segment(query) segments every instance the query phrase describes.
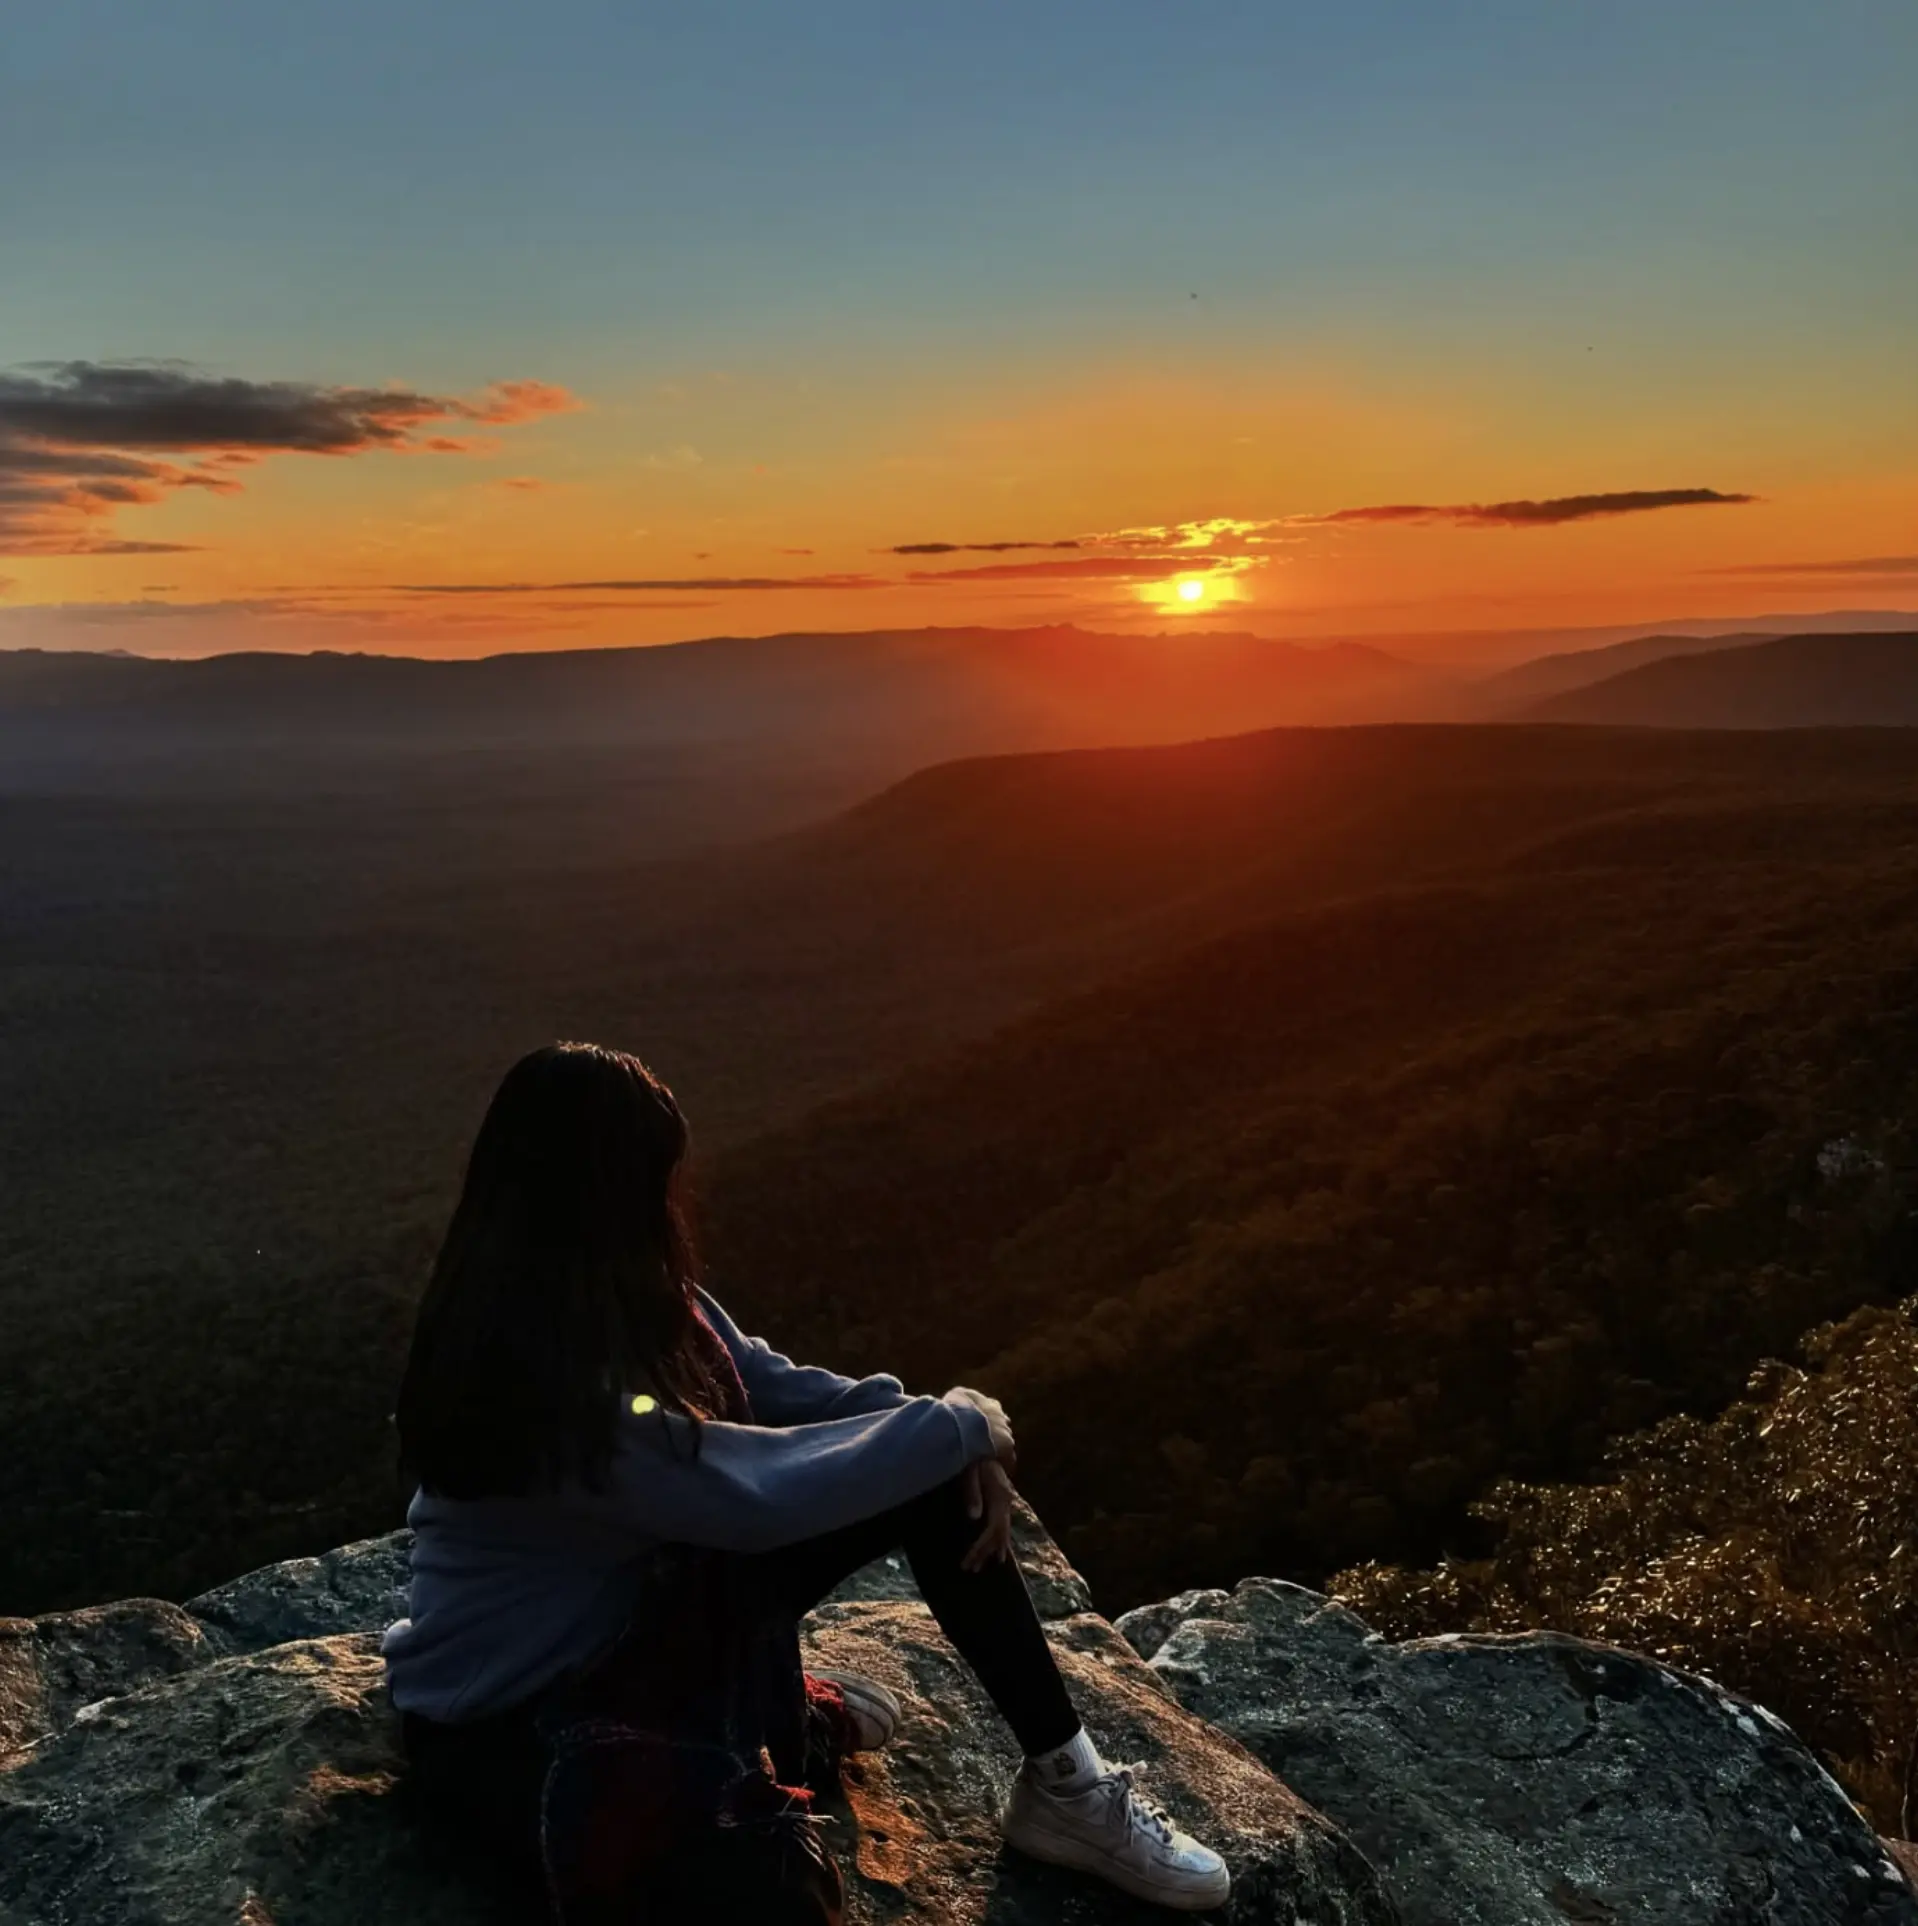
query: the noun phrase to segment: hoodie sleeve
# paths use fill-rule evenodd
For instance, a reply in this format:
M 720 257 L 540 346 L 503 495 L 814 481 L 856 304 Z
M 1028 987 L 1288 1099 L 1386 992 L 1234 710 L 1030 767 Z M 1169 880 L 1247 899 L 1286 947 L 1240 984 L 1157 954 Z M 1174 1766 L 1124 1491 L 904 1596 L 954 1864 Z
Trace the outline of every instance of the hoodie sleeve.
M 745 1336 L 712 1297 L 700 1291 L 701 1309 L 733 1358 L 750 1401 L 755 1419 L 764 1426 L 783 1427 L 896 1409 L 910 1401 L 899 1379 L 888 1374 L 877 1374 L 855 1381 L 823 1368 L 797 1365 L 759 1338 Z
M 958 1475 L 969 1463 L 992 1454 L 990 1433 L 982 1414 L 971 1408 L 920 1396 L 881 1410 L 780 1427 L 709 1422 L 698 1425 L 656 1409 L 642 1416 L 622 1411 L 612 1471 L 612 1499 L 629 1525 L 651 1538 L 744 1553 L 766 1552 L 835 1530 L 906 1502 Z

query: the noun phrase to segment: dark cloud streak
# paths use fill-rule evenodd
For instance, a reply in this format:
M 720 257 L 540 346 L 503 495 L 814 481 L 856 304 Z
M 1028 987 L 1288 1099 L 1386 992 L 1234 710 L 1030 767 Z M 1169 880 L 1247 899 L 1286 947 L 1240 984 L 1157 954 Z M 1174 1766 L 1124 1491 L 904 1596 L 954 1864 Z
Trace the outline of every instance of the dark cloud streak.
M 718 577 L 619 579 L 537 582 L 485 583 L 404 583 L 391 585 L 389 592 L 431 596 L 475 596 L 614 593 L 815 590 L 865 590 L 890 586 L 881 578 L 859 573 L 791 577 Z
M 961 553 L 1001 553 L 1026 550 L 1076 550 L 1087 544 L 1078 539 L 1044 541 L 1036 540 L 1012 540 L 974 543 L 920 542 L 895 545 L 882 552 L 900 556 L 934 556 Z
M 475 396 L 441 396 L 403 388 L 350 387 L 220 376 L 175 361 L 66 362 L 0 371 L 0 552 L 70 555 L 171 552 L 183 545 L 121 542 L 96 532 L 124 508 L 156 503 L 184 489 L 233 494 L 242 486 L 237 473 L 271 454 L 350 456 L 377 450 L 473 453 L 475 444 L 446 434 L 422 435 L 430 425 L 506 426 L 577 405 L 563 389 L 528 381 L 498 383 Z
M 1756 502 L 1757 496 L 1699 488 L 1624 491 L 1537 500 L 1517 500 L 1498 503 L 1441 505 L 1391 504 L 1343 509 L 1319 516 L 1297 518 L 1304 523 L 1333 524 L 1448 523 L 1461 526 L 1546 527 L 1587 520 L 1680 507 L 1711 505 L 1742 505 Z
M 992 564 L 941 570 L 914 570 L 907 578 L 916 585 L 1036 579 L 1161 579 L 1189 575 L 1202 575 L 1230 565 L 1229 559 L 1199 551 L 1170 555 L 1141 554 L 1119 557 L 1087 557 L 1070 560 Z
M 229 450 L 342 454 L 403 445 L 425 423 L 456 420 L 493 426 L 521 421 L 573 405 L 566 391 L 536 382 L 499 383 L 476 398 L 438 396 L 402 388 L 339 387 L 292 381 L 257 381 L 216 375 L 173 362 L 100 363 L 73 361 L 0 374 L 0 434 L 39 440 L 53 447 L 185 451 Z

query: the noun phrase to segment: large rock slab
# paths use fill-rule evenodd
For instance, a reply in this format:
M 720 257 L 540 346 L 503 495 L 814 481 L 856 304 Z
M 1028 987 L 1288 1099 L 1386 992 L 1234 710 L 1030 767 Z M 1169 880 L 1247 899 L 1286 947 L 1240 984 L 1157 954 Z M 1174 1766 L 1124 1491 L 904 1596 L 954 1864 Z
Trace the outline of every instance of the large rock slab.
M 92 1704 L 199 1665 L 215 1654 L 202 1627 L 179 1607 L 159 1600 L 135 1599 L 32 1619 L 0 1619 L 0 1757 L 61 1728 Z
M 1413 1926 L 1918 1926 L 1918 1896 L 1855 1809 L 1807 1749 L 1769 1711 L 1642 1657 L 1549 1633 L 1386 1642 L 1334 1601 L 1276 1580 L 1246 1579 L 1231 1593 L 1199 1592 L 1124 1616 L 1118 1624 L 1182 1704 L 1237 1736 L 1304 1798 L 1346 1829 L 1376 1868 Z
M 413 1823 L 374 1634 L 305 1640 L 204 1663 L 111 1699 L 0 1765 L 0 1921 L 6 1926 L 500 1926 L 504 1901 L 484 1881 L 438 1863 Z M 854 1926 L 906 1920 L 972 1926 L 1140 1926 L 1161 1916 L 1081 1879 L 1016 1859 L 999 1844 L 995 1817 L 1016 1759 L 1010 1741 L 921 1606 L 903 1600 L 826 1606 L 807 1634 L 818 1660 L 874 1671 L 901 1692 L 907 1716 L 895 1751 L 850 1766 L 836 1849 L 849 1870 Z M 1363 1858 L 1335 1829 L 1288 1794 L 1244 1749 L 1179 1708 L 1109 1625 L 1084 1615 L 1050 1628 L 1091 1728 L 1115 1756 L 1143 1759 L 1154 1791 L 1230 1856 L 1241 1887 L 1226 1918 L 1245 1926 L 1390 1926 L 1395 1916 Z
M 405 1817 L 396 1722 L 387 1706 L 375 1638 L 359 1635 L 279 1646 L 261 1654 L 219 1660 L 108 1701 L 0 1769 L 0 1921 L 6 1926 L 433 1926 L 493 1926 L 483 1889 L 463 1884 L 432 1863 Z
M 185 1610 L 205 1626 L 215 1649 L 229 1654 L 264 1650 L 286 1642 L 352 1632 L 381 1630 L 406 1613 L 412 1533 L 403 1530 L 342 1546 L 319 1556 L 290 1560 L 256 1570 L 188 1601 Z
M 940 1636 L 923 1606 L 902 1600 L 827 1604 L 808 1622 L 808 1656 L 821 1664 L 860 1670 L 889 1684 L 908 1709 L 904 1728 L 887 1752 L 852 1762 L 847 1771 L 840 1854 L 850 1887 L 849 1919 L 865 1926 L 884 1921 L 964 1926 L 1146 1926 L 1166 1915 L 1073 1874 L 1022 1859 L 999 1845 L 996 1818 L 1019 1761 L 1017 1749 L 976 1682 Z M 1243 1748 L 1180 1708 L 1108 1623 L 1089 1614 L 1053 1622 L 1047 1630 L 1089 1730 L 1108 1758 L 1141 1764 L 1143 1783 L 1182 1823 L 1226 1855 L 1236 1890 L 1225 1918 L 1248 1926 L 1385 1926 L 1397 1917 L 1368 1864 L 1348 1840 L 1277 1781 Z

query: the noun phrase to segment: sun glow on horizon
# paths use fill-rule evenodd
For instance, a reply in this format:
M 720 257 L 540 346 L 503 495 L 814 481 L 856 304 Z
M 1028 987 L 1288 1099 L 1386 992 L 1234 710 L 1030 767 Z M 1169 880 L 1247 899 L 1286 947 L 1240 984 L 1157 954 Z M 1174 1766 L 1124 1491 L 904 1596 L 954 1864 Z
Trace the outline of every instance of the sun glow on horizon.
M 1179 616 L 1202 614 L 1239 599 L 1230 574 L 1221 572 L 1204 574 L 1183 574 L 1141 585 L 1137 591 L 1140 600 L 1150 608 L 1164 614 Z

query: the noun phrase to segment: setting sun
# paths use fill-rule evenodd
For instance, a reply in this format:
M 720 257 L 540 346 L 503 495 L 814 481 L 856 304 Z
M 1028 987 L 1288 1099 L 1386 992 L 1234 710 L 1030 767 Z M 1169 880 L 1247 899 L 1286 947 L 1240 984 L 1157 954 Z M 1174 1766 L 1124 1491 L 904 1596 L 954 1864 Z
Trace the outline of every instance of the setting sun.
M 1176 592 L 1180 600 L 1189 603 L 1196 603 L 1202 599 L 1205 593 L 1205 583 L 1198 579 L 1187 579 L 1178 582 Z

